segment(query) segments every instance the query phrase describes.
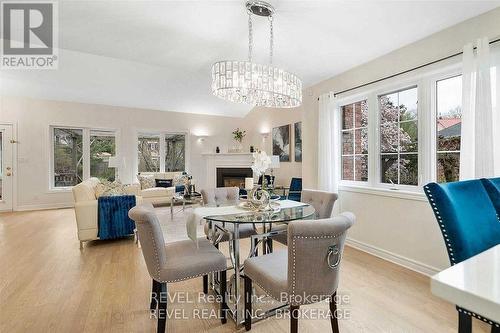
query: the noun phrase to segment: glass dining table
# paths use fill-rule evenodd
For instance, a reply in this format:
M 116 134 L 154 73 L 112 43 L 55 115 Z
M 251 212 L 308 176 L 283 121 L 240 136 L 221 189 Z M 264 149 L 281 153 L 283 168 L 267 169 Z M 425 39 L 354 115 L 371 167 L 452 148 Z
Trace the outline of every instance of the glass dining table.
M 316 215 L 314 207 L 308 204 L 302 203 L 297 203 L 297 206 L 278 209 L 279 210 L 261 212 L 253 211 L 242 211 L 241 213 L 218 215 L 205 216 L 204 218 L 208 224 L 209 230 L 209 238 L 217 246 L 222 234 L 226 232 L 229 236 L 229 255 L 233 266 L 234 274 L 229 278 L 228 299 L 229 314 L 238 326 L 244 322 L 244 302 L 242 288 L 242 280 L 244 272 L 244 268 L 240 261 L 241 257 L 240 240 L 240 229 L 242 225 L 253 224 L 256 234 L 252 236 L 250 249 L 248 257 L 256 255 L 258 243 L 262 243 L 263 253 L 272 252 L 272 246 L 269 246 L 272 241 L 272 237 L 287 230 L 283 228 L 279 228 L 279 230 L 273 231 L 273 226 L 290 222 L 296 220 L 314 219 Z M 220 282 L 216 273 L 210 277 L 211 286 L 215 293 L 218 293 L 220 289 Z

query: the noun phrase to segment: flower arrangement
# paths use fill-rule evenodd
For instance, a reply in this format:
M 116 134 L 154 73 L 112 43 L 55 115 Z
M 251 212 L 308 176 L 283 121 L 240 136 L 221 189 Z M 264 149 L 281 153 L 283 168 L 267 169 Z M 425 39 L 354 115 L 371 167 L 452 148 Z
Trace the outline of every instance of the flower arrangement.
M 246 131 L 243 131 L 238 128 L 232 132 L 234 140 L 239 142 L 240 143 L 241 143 L 246 134 Z
M 263 175 L 270 166 L 271 164 L 271 159 L 267 154 L 265 151 L 258 151 L 253 153 L 254 162 L 253 163 L 251 167 L 254 173 L 258 176 L 259 176 Z

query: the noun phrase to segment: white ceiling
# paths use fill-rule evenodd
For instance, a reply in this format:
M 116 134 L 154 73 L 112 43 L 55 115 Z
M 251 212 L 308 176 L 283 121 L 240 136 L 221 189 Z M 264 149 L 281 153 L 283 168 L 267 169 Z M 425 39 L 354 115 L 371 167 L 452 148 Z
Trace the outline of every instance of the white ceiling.
M 210 67 L 213 62 L 225 59 L 247 59 L 247 18 L 243 1 L 61 1 L 59 19 L 60 47 L 66 50 L 61 52 L 59 70 L 30 72 L 4 71 L 3 89 L 8 93 L 63 100 L 157 109 L 162 110 L 235 116 L 243 116 L 252 108 L 219 100 L 210 94 Z M 275 59 L 274 63 L 299 75 L 307 86 L 330 77 L 436 32 L 499 6 L 500 1 L 282 1 L 271 1 L 278 12 L 275 18 Z M 267 62 L 268 46 L 268 25 L 266 19 L 256 18 L 254 22 L 255 61 Z

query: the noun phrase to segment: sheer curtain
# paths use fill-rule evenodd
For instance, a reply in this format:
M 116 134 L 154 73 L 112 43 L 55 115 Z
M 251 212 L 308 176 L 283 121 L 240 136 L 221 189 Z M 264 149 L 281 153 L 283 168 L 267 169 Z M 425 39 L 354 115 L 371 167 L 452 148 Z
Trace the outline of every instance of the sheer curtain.
M 485 177 L 500 176 L 500 107 L 498 102 L 499 88 L 495 81 L 498 71 L 498 53 L 490 54 L 490 48 L 488 39 L 484 38 L 477 41 L 477 54 L 474 56 L 474 49 L 472 44 L 467 44 L 464 48 L 463 58 L 462 127 L 461 132 L 460 176 L 461 180 Z M 492 105 L 495 98 L 496 104 Z
M 339 114 L 338 106 L 335 99 L 328 94 L 319 96 L 318 134 L 318 187 L 322 190 L 334 192 L 338 192 L 339 161 L 338 160 L 340 143 L 338 138 Z

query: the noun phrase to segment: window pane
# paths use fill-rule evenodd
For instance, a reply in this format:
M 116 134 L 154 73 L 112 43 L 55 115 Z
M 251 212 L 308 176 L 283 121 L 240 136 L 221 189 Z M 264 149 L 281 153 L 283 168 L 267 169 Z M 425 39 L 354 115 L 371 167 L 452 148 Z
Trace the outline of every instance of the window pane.
M 393 93 L 395 94 L 383 95 L 379 97 L 379 104 L 381 124 L 392 122 L 397 122 L 399 114 L 398 107 L 398 93 Z
M 400 140 L 401 152 L 418 152 L 418 125 L 417 121 L 412 121 L 408 122 L 404 122 L 400 123 Z
M 160 140 L 159 136 L 156 136 L 139 136 L 138 141 L 138 172 L 159 172 L 159 168 L 160 164 L 159 162 L 160 154 Z
M 355 130 L 355 153 L 358 154 L 367 154 L 368 152 L 368 130 L 369 129 L 365 128 L 363 129 L 359 129 Z
M 418 154 L 400 154 L 400 184 L 407 185 L 418 185 Z
M 342 179 L 345 180 L 354 180 L 354 161 L 352 156 L 343 156 L 342 159 Z
M 381 155 L 381 179 L 382 183 L 389 183 L 398 184 L 398 157 L 397 153 L 392 155 Z
M 165 137 L 165 171 L 185 171 L 185 143 L 186 139 L 184 134 L 167 134 Z
M 437 138 L 437 151 L 460 151 L 461 120 L 462 112 L 462 77 L 460 76 L 459 76 L 442 80 L 437 82 L 437 118 L 436 122 Z
M 54 159 L 53 163 L 54 169 L 54 187 L 60 187 L 73 186 L 81 182 L 83 177 L 83 151 L 82 147 L 83 143 L 83 129 L 55 128 L 53 130 L 53 149 Z
M 380 129 L 381 145 L 381 152 L 383 153 L 394 152 L 398 152 L 399 136 L 398 137 L 399 128 L 397 122 L 396 124 L 390 124 L 382 125 Z
M 353 135 L 354 131 L 350 130 L 352 131 L 343 131 L 342 134 L 342 154 L 346 155 L 347 154 L 353 154 Z
M 378 97 L 379 98 L 380 114 L 381 121 L 380 130 L 381 175 L 381 181 L 384 183 L 389 183 L 409 185 L 418 185 L 418 91 L 417 87 L 414 87 Z M 395 153 L 390 156 L 386 153 Z
M 437 153 L 437 182 L 450 182 L 459 180 L 460 153 Z
M 349 129 L 353 128 L 353 104 L 349 104 L 342 107 L 342 129 Z
M 358 128 L 363 127 L 367 127 L 368 121 L 368 105 L 366 100 L 355 103 L 355 127 Z
M 358 181 L 367 181 L 368 179 L 368 158 L 367 154 L 362 156 L 356 156 L 355 159 L 355 180 Z
M 418 99 L 417 92 L 417 87 L 398 92 L 400 93 L 398 99 L 399 103 L 400 121 L 415 120 L 417 119 L 417 103 Z
M 90 131 L 90 176 L 99 178 L 101 180 L 114 181 L 116 169 L 113 167 L 109 167 L 109 158 L 116 155 L 115 148 L 115 136 L 114 132 L 106 131 Z

